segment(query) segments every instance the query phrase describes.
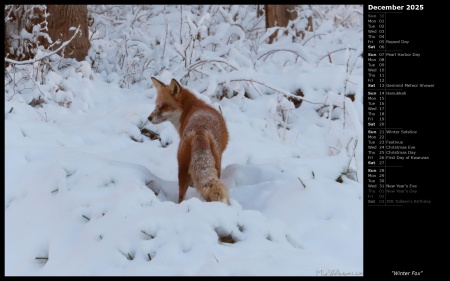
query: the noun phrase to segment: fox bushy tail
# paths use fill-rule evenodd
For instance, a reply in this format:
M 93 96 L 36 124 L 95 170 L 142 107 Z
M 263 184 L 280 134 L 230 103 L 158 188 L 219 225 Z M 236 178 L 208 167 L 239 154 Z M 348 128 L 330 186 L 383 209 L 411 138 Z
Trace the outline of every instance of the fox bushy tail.
M 206 201 L 220 201 L 229 204 L 229 197 L 227 189 L 224 184 L 220 180 L 220 162 L 217 164 L 213 154 L 214 148 L 214 140 L 211 134 L 206 132 L 202 134 L 197 134 L 193 137 L 191 151 L 191 167 L 190 169 L 193 182 L 196 188 Z

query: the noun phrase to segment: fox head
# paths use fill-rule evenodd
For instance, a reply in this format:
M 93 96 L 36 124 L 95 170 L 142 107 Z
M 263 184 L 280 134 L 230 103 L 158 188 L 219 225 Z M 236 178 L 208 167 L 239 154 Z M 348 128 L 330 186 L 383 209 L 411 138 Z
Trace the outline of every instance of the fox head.
M 170 85 L 167 85 L 153 77 L 151 77 L 157 91 L 156 106 L 154 110 L 147 119 L 154 124 L 158 124 L 165 121 L 170 121 L 178 130 L 180 126 L 180 117 L 182 113 L 182 107 L 180 99 L 182 88 L 178 82 L 174 79 L 172 79 Z

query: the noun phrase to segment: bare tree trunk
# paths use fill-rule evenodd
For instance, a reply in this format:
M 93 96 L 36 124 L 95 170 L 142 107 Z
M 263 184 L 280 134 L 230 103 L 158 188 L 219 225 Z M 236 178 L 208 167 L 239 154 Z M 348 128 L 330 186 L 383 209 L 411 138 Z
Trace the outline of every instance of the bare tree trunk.
M 269 28 L 277 26 L 281 27 L 285 27 L 289 24 L 289 20 L 293 20 L 297 17 L 297 13 L 295 11 L 295 5 L 265 5 L 266 28 Z M 277 36 L 279 31 L 277 31 L 269 37 L 269 43 L 272 43 Z
M 68 30 L 72 27 L 77 28 L 80 24 L 81 35 L 75 37 L 69 45 L 65 47 L 64 53 L 64 57 L 69 58 L 74 58 L 79 61 L 84 60 L 88 53 L 90 46 L 88 26 L 88 12 L 87 5 L 47 5 L 47 11 L 50 15 L 48 18 L 48 33 L 54 42 L 59 39 L 63 42 L 66 41 L 72 37 L 74 30 Z M 56 44 L 53 48 L 55 49 L 60 46 Z

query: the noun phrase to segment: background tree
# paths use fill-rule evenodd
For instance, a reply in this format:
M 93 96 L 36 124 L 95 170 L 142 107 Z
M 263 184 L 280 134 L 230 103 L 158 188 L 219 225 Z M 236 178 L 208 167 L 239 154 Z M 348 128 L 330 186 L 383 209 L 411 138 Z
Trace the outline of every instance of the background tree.
M 64 52 L 64 57 L 69 58 L 74 58 L 79 61 L 84 60 L 89 50 L 90 46 L 88 26 L 88 12 L 87 5 L 47 5 L 47 11 L 50 15 L 48 19 L 48 33 L 54 41 L 59 39 L 64 42 L 71 38 L 74 31 L 70 31 L 70 27 L 77 27 L 80 25 L 81 34 L 73 39 L 71 43 L 61 52 Z M 53 48 L 59 47 L 57 44 Z
M 290 5 L 264 5 L 266 20 L 266 29 L 274 27 L 287 27 L 290 21 L 294 20 L 298 17 L 298 13 L 296 9 L 297 8 L 301 10 L 302 6 Z M 308 20 L 306 31 L 313 31 L 313 19 L 310 15 L 307 20 Z M 277 38 L 279 30 L 276 30 L 269 38 L 269 43 L 272 43 L 275 38 Z M 301 32 L 295 36 L 300 36 L 304 37 L 305 33 L 304 31 L 299 31 Z
M 278 26 L 279 27 L 286 27 L 290 20 L 294 20 L 297 16 L 295 9 L 295 5 L 265 5 L 266 29 Z M 272 43 L 275 38 L 276 38 L 278 34 L 278 29 L 269 38 L 269 43 Z
M 74 32 L 71 28 L 80 26 L 81 33 L 73 39 L 59 54 L 67 58 L 74 58 L 79 61 L 84 60 L 90 47 L 88 27 L 88 12 L 87 5 L 7 5 L 5 8 L 5 57 L 16 60 L 27 60 L 34 57 L 39 50 L 56 50 L 61 44 L 69 39 L 73 36 Z

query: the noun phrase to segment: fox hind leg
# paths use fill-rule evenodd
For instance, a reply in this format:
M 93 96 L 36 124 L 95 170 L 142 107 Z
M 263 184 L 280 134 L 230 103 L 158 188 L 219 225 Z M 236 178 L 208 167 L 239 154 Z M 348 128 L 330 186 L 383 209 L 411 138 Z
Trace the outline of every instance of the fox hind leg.
M 178 153 L 178 168 L 179 190 L 179 194 L 178 203 L 181 203 L 184 199 L 187 190 L 189 185 L 192 181 L 189 172 L 190 165 L 191 159 L 191 150 L 190 139 L 185 140 L 180 142 Z
M 190 179 L 188 174 L 184 174 L 180 175 L 179 173 L 179 194 L 178 203 L 181 203 L 184 199 L 187 189 L 189 185 Z

